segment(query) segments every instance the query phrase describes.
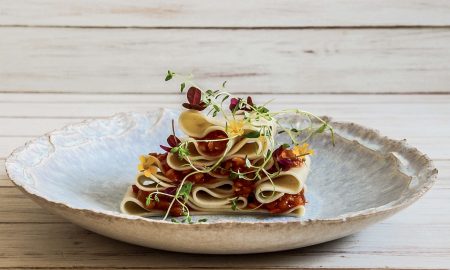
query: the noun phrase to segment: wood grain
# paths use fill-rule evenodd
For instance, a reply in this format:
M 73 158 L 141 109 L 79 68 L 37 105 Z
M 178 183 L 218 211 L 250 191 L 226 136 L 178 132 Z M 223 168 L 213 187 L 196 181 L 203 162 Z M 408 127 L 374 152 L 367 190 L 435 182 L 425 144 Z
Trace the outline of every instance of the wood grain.
M 446 229 L 450 223 L 449 216 L 437 214 L 450 211 L 450 205 L 446 203 L 450 198 L 450 161 L 437 161 L 437 167 L 441 169 L 438 182 L 423 198 L 411 207 L 394 216 L 355 235 L 331 242 L 306 248 L 290 251 L 256 255 L 240 255 L 231 257 L 211 255 L 192 255 L 159 251 L 121 243 L 95 234 L 63 221 L 39 208 L 16 189 L 0 189 L 0 203 L 12 206 L 2 210 L 0 217 L 0 268 L 21 267 L 80 267 L 89 268 L 93 267 L 138 268 L 214 268 L 227 267 L 235 269 L 248 268 L 256 269 L 267 268 L 273 269 L 318 267 L 323 268 L 339 267 L 366 268 L 384 267 L 388 265 L 392 268 L 428 268 L 447 268 L 450 264 L 450 247 L 449 243 L 450 231 Z
M 428 225 L 426 235 L 433 238 L 420 237 L 420 246 L 417 246 L 417 240 L 410 236 L 424 234 L 422 228 L 407 225 L 385 226 L 381 224 L 369 228 L 355 235 L 333 242 L 296 250 L 267 254 L 226 256 L 210 255 L 194 255 L 159 251 L 130 245 L 112 240 L 87 231 L 71 224 L 0 224 L 0 240 L 2 241 L 0 266 L 5 268 L 12 267 L 92 267 L 141 268 L 146 267 L 150 269 L 173 268 L 180 269 L 225 267 L 235 269 L 245 268 L 260 269 L 309 268 L 336 267 L 347 268 L 351 267 L 370 268 L 389 266 L 393 268 L 447 268 L 449 260 L 449 249 L 446 240 L 450 235 L 449 230 L 444 230 L 438 225 Z
M 450 25 L 450 18 L 448 14 L 450 7 L 448 1 L 440 0 L 398 0 L 394 1 L 384 0 L 377 1 L 363 0 L 342 0 L 337 2 L 332 0 L 310 1 L 302 0 L 298 1 L 290 0 L 275 1 L 263 0 L 246 0 L 213 1 L 191 0 L 150 1 L 130 0 L 126 1 L 114 0 L 110 1 L 96 0 L 67 1 L 49 0 L 40 1 L 32 0 L 3 0 L 0 21 L 0 25 L 66 26 L 101 27 L 249 27 L 377 27 L 398 26 L 437 26 Z
M 77 29 L 55 28 L 0 28 L 0 36 L 9 37 L 0 41 L 0 58 L 3 63 L 0 67 L 0 92 L 73 92 L 96 93 L 167 93 L 163 79 L 167 68 L 184 73 L 193 72 L 199 82 L 208 87 L 215 87 L 225 80 L 230 81 L 229 87 L 235 92 L 270 93 L 373 93 L 450 92 L 450 29 L 364 29 L 276 30 L 144 29 Z
M 4 162 L 6 161 L 4 159 L 0 159 L 0 188 L 3 187 L 14 187 L 14 184 L 10 181 L 8 176 L 7 175 L 5 166 Z

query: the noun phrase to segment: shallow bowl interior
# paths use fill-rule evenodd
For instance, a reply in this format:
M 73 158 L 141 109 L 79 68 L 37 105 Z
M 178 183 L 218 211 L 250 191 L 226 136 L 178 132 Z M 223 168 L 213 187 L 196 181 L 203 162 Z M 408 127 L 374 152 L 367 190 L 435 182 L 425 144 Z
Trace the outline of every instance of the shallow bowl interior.
M 16 150 L 8 159 L 6 163 L 8 173 L 13 181 L 21 187 L 42 205 L 89 229 L 129 242 L 155 247 L 154 243 L 144 243 L 118 235 L 120 232 L 104 232 L 88 222 L 89 217 L 94 222 L 94 216 L 84 215 L 87 219 L 78 222 L 68 216 L 74 211 L 82 211 L 114 217 L 118 220 L 139 220 L 144 227 L 160 221 L 139 218 L 119 213 L 119 204 L 125 191 L 134 181 L 139 155 L 151 152 L 160 152 L 159 144 L 164 144 L 170 128 L 171 119 L 176 119 L 179 112 L 161 109 L 145 113 L 122 113 L 107 119 L 93 120 L 69 126 L 41 137 Z M 276 224 L 297 223 L 301 226 L 322 221 L 343 221 L 347 219 L 385 213 L 384 217 L 413 202 L 430 187 L 435 178 L 436 171 L 428 158 L 415 149 L 408 146 L 404 142 L 391 140 L 381 136 L 376 132 L 354 124 L 344 123 L 333 123 L 336 131 L 336 146 L 332 146 L 329 135 L 317 135 L 310 143 L 316 154 L 312 156 L 311 173 L 307 180 L 307 197 L 306 215 L 300 218 L 290 217 L 223 215 L 208 217 L 208 225 L 227 223 L 272 223 Z M 310 242 L 315 243 L 343 236 L 341 233 Z M 306 245 L 298 242 L 290 243 L 286 248 Z M 166 249 L 187 251 L 181 248 L 160 247 Z M 299 120 L 295 118 L 287 119 L 295 125 Z M 271 250 L 285 249 L 278 245 Z M 168 222 L 165 226 L 174 226 Z

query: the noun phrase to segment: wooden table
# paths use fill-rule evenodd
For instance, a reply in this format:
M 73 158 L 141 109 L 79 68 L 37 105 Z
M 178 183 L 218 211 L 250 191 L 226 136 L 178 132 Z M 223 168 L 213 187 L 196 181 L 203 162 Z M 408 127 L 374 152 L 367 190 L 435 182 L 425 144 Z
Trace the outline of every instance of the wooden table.
M 442 0 L 350 0 L 296 1 L 240 0 L 217 1 L 185 0 L 145 1 L 141 0 L 111 1 L 92 0 L 66 1 L 0 0 L 0 269 L 80 268 L 87 269 L 196 268 L 268 268 L 450 268 L 450 3 Z M 270 254 L 231 256 L 189 255 L 152 250 L 115 241 L 82 229 L 40 208 L 19 191 L 7 177 L 4 167 L 4 159 L 12 150 L 31 138 L 70 123 L 93 117 L 105 117 L 119 111 L 144 111 L 155 106 L 176 107 L 182 99 L 175 84 L 164 84 L 163 78 L 167 69 L 194 73 L 200 84 L 213 87 L 228 79 L 228 89 L 234 93 L 254 95 L 257 101 L 275 97 L 274 106 L 300 106 L 315 113 L 331 115 L 338 120 L 352 121 L 378 129 L 384 134 L 397 139 L 407 138 L 409 142 L 433 158 L 440 172 L 437 183 L 419 202 L 397 215 L 354 235 L 332 242 L 301 249 Z

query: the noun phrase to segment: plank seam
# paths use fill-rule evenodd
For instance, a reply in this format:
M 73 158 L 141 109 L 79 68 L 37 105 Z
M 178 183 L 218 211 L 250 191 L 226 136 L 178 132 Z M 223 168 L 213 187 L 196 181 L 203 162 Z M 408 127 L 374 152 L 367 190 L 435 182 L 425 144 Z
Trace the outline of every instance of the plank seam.
M 74 25 L 54 25 L 50 24 L 48 25 L 44 24 L 40 25 L 26 24 L 1 24 L 0 28 L 63 28 L 86 29 L 132 29 L 155 30 L 311 30 L 320 30 L 341 29 L 350 30 L 354 29 L 358 30 L 361 29 L 365 30 L 376 29 L 390 29 L 394 30 L 399 29 L 450 29 L 450 25 L 445 24 L 441 25 L 370 25 L 348 26 L 344 25 L 322 26 L 244 26 L 139 26 L 135 25 L 127 26 L 114 26 Z

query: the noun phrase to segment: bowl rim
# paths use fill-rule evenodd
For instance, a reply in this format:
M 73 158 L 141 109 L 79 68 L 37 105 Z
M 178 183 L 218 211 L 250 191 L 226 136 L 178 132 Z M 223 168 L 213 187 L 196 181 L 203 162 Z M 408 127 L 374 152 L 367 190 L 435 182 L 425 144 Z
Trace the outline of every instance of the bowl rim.
M 420 170 L 429 172 L 428 176 L 421 188 L 403 199 L 401 197 L 394 201 L 379 206 L 342 214 L 330 218 L 300 219 L 296 220 L 268 221 L 263 220 L 253 221 L 219 220 L 212 222 L 206 222 L 189 224 L 153 219 L 125 214 L 119 212 L 108 210 L 98 210 L 76 207 L 61 201 L 50 199 L 29 187 L 20 177 L 14 178 L 11 173 L 15 157 L 21 153 L 27 151 L 29 147 L 43 139 L 50 141 L 50 137 L 55 133 L 75 126 L 84 125 L 97 121 L 110 121 L 118 117 L 128 117 L 134 114 L 147 114 L 150 112 L 154 113 L 160 110 L 160 116 L 166 112 L 175 110 L 163 108 L 155 108 L 145 112 L 130 111 L 116 113 L 108 117 L 96 118 L 92 118 L 77 122 L 68 124 L 58 129 L 53 130 L 28 141 L 23 145 L 13 150 L 5 160 L 5 166 L 6 172 L 9 178 L 14 184 L 17 187 L 28 196 L 35 200 L 60 209 L 64 209 L 77 212 L 88 215 L 109 218 L 113 217 L 127 221 L 138 221 L 150 224 L 166 224 L 172 226 L 205 226 L 235 224 L 240 225 L 246 225 L 263 224 L 266 226 L 277 226 L 283 224 L 296 224 L 304 226 L 316 223 L 339 223 L 398 211 L 410 205 L 416 201 L 431 188 L 436 181 L 438 172 L 432 160 L 425 154 L 407 143 L 406 139 L 400 140 L 391 139 L 382 135 L 378 130 L 366 127 L 353 122 L 339 121 L 333 121 L 331 116 L 322 116 L 333 126 L 352 126 L 364 132 L 387 144 L 397 144 L 404 150 L 411 151 L 417 157 L 426 159 Z M 401 200 L 400 202 L 394 205 L 388 206 L 388 204 Z M 357 143 L 360 144 L 357 140 L 352 140 Z

